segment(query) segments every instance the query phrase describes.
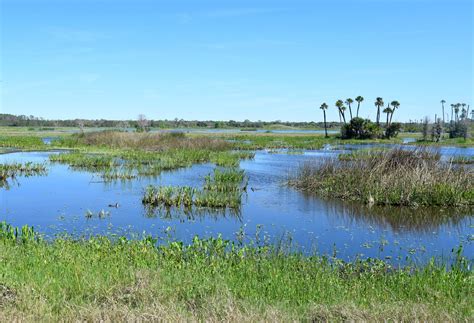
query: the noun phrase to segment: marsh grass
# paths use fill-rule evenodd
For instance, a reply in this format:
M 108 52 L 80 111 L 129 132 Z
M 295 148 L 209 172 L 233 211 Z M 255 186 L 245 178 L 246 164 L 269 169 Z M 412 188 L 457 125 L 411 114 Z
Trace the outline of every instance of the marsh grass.
M 41 138 L 33 136 L 0 136 L 0 147 L 13 148 L 28 150 L 34 150 L 36 149 L 41 150 L 47 148 L 47 147 L 43 142 Z
M 62 138 L 55 142 L 55 145 L 66 147 L 102 147 L 116 149 L 134 149 L 138 147 L 143 150 L 156 151 L 162 151 L 174 149 L 189 150 L 201 150 L 222 151 L 230 148 L 230 144 L 224 140 L 205 136 L 199 137 L 189 137 L 182 133 L 140 133 L 130 132 L 108 131 L 102 131 L 74 135 Z
M 0 275 L 0 318 L 4 321 L 20 320 L 73 321 L 161 320 L 184 321 L 296 321 L 473 321 L 473 273 L 467 269 L 466 259 L 459 252 L 453 265 L 433 261 L 424 266 L 395 267 L 383 261 L 371 259 L 345 262 L 329 257 L 314 255 L 306 256 L 297 252 L 288 252 L 286 247 L 252 243 L 245 246 L 219 238 L 195 239 L 190 243 L 168 242 L 158 246 L 156 237 L 145 236 L 137 241 L 122 237 L 109 238 L 102 236 L 79 239 L 64 237 L 49 241 L 42 240 L 29 226 L 19 230 L 3 223 L 0 227 L 0 244 L 1 248 Z
M 189 209 L 194 206 L 208 208 L 227 208 L 236 209 L 240 208 L 242 201 L 242 193 L 246 191 L 247 183 L 245 180 L 245 176 L 243 171 L 236 169 L 227 169 L 225 170 L 215 169 L 213 175 L 209 174 L 205 178 L 203 189 L 199 189 L 187 186 L 148 186 L 142 199 L 143 204 L 153 207 L 175 207 Z
M 468 206 L 474 204 L 474 173 L 472 169 L 461 167 L 455 167 L 451 164 L 440 161 L 439 154 L 422 148 L 410 151 L 399 149 L 385 151 L 364 153 L 363 158 L 354 158 L 347 161 L 340 161 L 336 159 L 329 159 L 303 164 L 295 177 L 289 180 L 289 185 L 301 190 L 318 195 L 346 200 L 360 201 L 371 204 L 410 206 Z
M 20 163 L 0 164 L 0 181 L 5 181 L 9 179 L 14 179 L 17 177 L 21 176 L 25 177 L 46 175 L 47 171 L 47 168 L 45 164 L 28 162 L 26 163 Z
M 130 180 L 139 177 L 153 177 L 158 176 L 162 172 L 182 168 L 189 167 L 195 164 L 211 162 L 221 166 L 232 167 L 238 166 L 241 159 L 249 159 L 254 157 L 254 154 L 250 152 L 241 152 L 225 151 L 219 152 L 208 150 L 190 149 L 173 149 L 157 152 L 138 150 L 113 150 L 84 150 L 58 154 L 51 154 L 48 159 L 54 163 L 67 164 L 73 169 L 95 172 L 106 181 L 125 180 Z

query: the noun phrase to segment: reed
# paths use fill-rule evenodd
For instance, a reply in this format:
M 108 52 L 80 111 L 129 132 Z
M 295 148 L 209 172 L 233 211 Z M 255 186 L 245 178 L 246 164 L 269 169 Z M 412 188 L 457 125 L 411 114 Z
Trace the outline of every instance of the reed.
M 39 176 L 47 174 L 47 168 L 45 164 L 28 162 L 26 163 L 20 163 L 0 164 L 0 181 L 5 181 L 9 179 L 13 179 L 19 176 L 27 177 L 34 176 Z
M 322 196 L 347 200 L 361 201 L 370 204 L 412 206 L 465 206 L 474 205 L 474 173 L 472 169 L 460 167 L 454 167 L 449 163 L 441 161 L 438 154 L 421 148 L 411 151 L 396 149 L 365 154 L 363 158 L 354 158 L 347 162 L 342 162 L 336 159 L 327 159 L 302 165 L 295 177 L 289 180 L 289 185 L 301 190 Z

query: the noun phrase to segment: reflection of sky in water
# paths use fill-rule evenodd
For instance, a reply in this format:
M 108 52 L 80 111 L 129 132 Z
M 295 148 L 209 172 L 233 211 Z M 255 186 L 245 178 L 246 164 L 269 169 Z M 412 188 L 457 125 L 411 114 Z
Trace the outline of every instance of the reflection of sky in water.
M 140 204 L 143 191 L 147 185 L 189 185 L 200 187 L 205 176 L 215 167 L 211 164 L 197 165 L 190 168 L 167 172 L 156 178 L 104 184 L 99 177 L 87 172 L 69 170 L 66 165 L 52 165 L 47 177 L 21 178 L 7 190 L 0 190 L 0 219 L 18 226 L 26 224 L 35 226 L 39 231 L 51 234 L 61 232 L 80 234 L 114 232 L 127 232 L 161 234 L 170 226 L 175 238 L 188 241 L 195 235 L 205 236 L 221 234 L 226 238 L 233 239 L 240 228 L 245 227 L 245 232 L 252 238 L 258 225 L 262 225 L 261 234 L 268 236 L 271 241 L 276 241 L 289 234 L 296 243 L 307 250 L 314 249 L 321 253 L 332 253 L 335 245 L 339 257 L 349 260 L 360 254 L 372 257 L 404 257 L 410 254 L 415 258 L 423 261 L 432 256 L 450 257 L 451 249 L 463 243 L 466 256 L 474 254 L 473 232 L 473 211 L 464 211 L 431 209 L 422 211 L 396 208 L 369 208 L 363 205 L 321 200 L 287 188 L 284 183 L 290 173 L 294 173 L 300 163 L 326 156 L 335 156 L 339 150 L 321 150 L 296 154 L 257 152 L 255 159 L 240 163 L 249 178 L 249 189 L 244 201 L 240 214 L 224 213 L 210 213 L 204 210 L 191 215 L 186 215 L 175 210 L 169 213 L 162 209 L 151 214 Z M 0 162 L 17 161 L 43 162 L 47 160 L 48 153 L 36 152 L 1 155 Z M 474 148 L 441 148 L 442 154 L 473 156 Z M 103 209 L 110 212 L 110 217 L 86 219 L 85 214 L 88 209 L 96 214 Z M 108 208 L 109 204 L 120 203 L 120 208 Z

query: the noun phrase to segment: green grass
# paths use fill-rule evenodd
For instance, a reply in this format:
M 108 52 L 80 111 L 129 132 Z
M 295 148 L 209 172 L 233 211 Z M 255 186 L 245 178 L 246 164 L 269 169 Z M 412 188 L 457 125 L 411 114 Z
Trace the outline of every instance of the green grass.
M 348 263 L 321 256 L 305 256 L 297 252 L 289 253 L 284 247 L 248 245 L 243 246 L 218 238 L 200 239 L 196 237 L 190 245 L 172 241 L 156 247 L 156 240 L 149 236 L 138 240 L 129 240 L 123 237 L 109 238 L 100 236 L 86 239 L 58 238 L 49 242 L 37 237 L 31 228 L 15 229 L 3 223 L 0 228 L 0 319 L 4 321 L 30 321 L 40 319 L 46 321 L 120 321 L 153 320 L 178 321 L 190 320 L 221 321 L 290 321 L 294 320 L 313 321 L 473 321 L 473 301 L 474 283 L 472 271 L 466 270 L 466 260 L 460 256 L 452 267 L 432 262 L 422 267 L 411 266 L 398 268 L 377 260 L 361 260 Z
M 43 142 L 41 138 L 33 136 L 6 136 L 2 135 L 4 136 L 0 136 L 0 147 L 9 148 L 13 148 L 27 150 L 36 150 L 34 149 L 41 150 L 48 148 Z
M 0 164 L 0 181 L 3 182 L 9 179 L 13 179 L 20 176 L 26 177 L 38 175 L 44 175 L 48 172 L 45 164 L 41 164 L 37 163 L 28 162 L 26 163 L 20 163 Z
M 218 208 L 222 208 L 239 209 L 242 202 L 242 195 L 246 188 L 247 184 L 243 183 L 245 178 L 243 170 L 231 169 L 223 170 L 215 169 L 212 177 L 209 173 L 205 178 L 203 189 L 199 189 L 187 186 L 148 186 L 142 199 L 142 203 L 150 207 L 163 207 L 168 208 L 173 207 L 189 209 L 193 207 Z
M 362 153 L 363 158 L 359 157 L 341 161 L 334 159 L 327 159 L 302 165 L 295 177 L 289 181 L 290 185 L 309 193 L 339 199 L 364 202 L 369 204 L 407 206 L 415 207 L 420 206 L 474 206 L 474 173 L 472 169 L 461 167 L 454 167 L 449 163 L 441 162 L 438 154 L 420 148 L 414 151 L 407 151 L 400 149 Z

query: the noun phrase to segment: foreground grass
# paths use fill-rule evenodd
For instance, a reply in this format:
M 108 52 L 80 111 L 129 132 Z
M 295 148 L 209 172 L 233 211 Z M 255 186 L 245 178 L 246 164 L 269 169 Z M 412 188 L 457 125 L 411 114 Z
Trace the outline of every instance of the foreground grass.
M 447 321 L 472 320 L 474 304 L 472 297 L 474 284 L 472 272 L 466 269 L 466 260 L 459 256 L 459 260 L 449 271 L 444 266 L 431 263 L 424 267 L 394 268 L 384 262 L 372 260 L 345 263 L 318 256 L 309 257 L 268 246 L 238 246 L 220 238 L 203 240 L 195 238 L 189 246 L 175 241 L 158 248 L 151 237 L 133 241 L 121 238 L 98 237 L 80 240 L 61 238 L 48 242 L 38 239 L 30 228 L 16 230 L 3 223 L 0 228 L 0 319 L 4 321 L 21 320 L 75 320 L 111 321 L 120 320 L 167 320 L 248 321 L 263 320 L 282 321 L 295 320 L 334 321 L 357 320 L 427 320 Z
M 339 199 L 365 202 L 369 204 L 407 206 L 474 206 L 474 173 L 472 169 L 440 161 L 440 155 L 421 148 L 413 151 L 399 149 L 376 151 L 366 151 L 345 155 L 340 160 L 328 159 L 302 165 L 296 177 L 290 180 L 289 184 L 306 192 Z

